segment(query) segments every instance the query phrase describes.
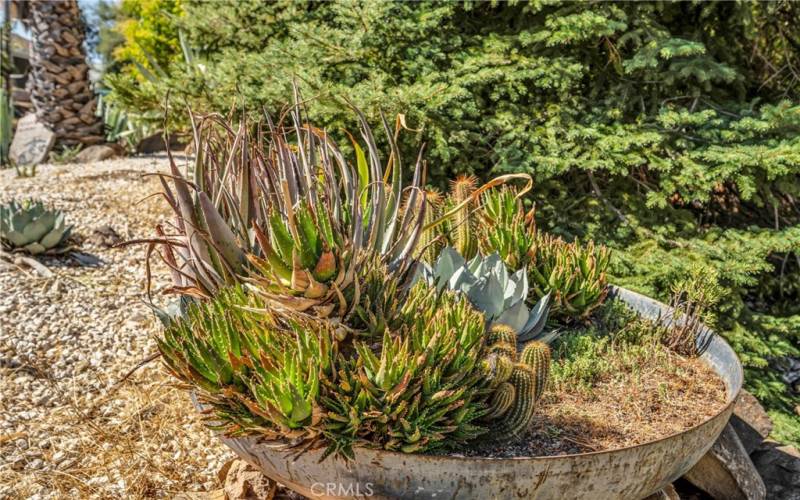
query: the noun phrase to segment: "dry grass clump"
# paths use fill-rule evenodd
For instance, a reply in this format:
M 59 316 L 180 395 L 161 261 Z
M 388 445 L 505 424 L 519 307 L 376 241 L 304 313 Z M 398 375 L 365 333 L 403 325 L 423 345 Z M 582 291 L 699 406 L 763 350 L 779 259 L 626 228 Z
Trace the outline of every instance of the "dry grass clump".
M 221 465 L 232 456 L 203 426 L 185 391 L 176 387 L 158 363 L 153 363 L 124 383 L 114 393 L 92 405 L 71 397 L 70 403 L 49 414 L 46 419 L 29 423 L 30 429 L 0 442 L 0 449 L 20 445 L 20 441 L 45 427 L 47 431 L 47 442 L 25 443 L 27 449 L 38 447 L 47 466 L 43 469 L 32 471 L 19 464 L 0 469 L 0 483 L 14 485 L 13 496 L 28 498 L 38 493 L 57 498 L 171 498 L 180 492 L 213 490 L 220 487 L 213 464 Z M 35 368 L 42 378 L 47 375 Z
M 612 377 L 604 377 L 595 382 L 589 390 L 564 384 L 546 397 L 539 411 L 541 417 L 534 430 L 534 443 L 539 439 L 558 439 L 578 447 L 570 453 L 606 450 L 642 444 L 686 430 L 717 414 L 725 404 L 725 391 L 723 383 L 710 368 L 696 358 L 687 358 L 670 352 L 658 345 L 655 349 L 665 355 L 658 363 L 654 358 L 644 359 L 640 370 L 620 372 Z

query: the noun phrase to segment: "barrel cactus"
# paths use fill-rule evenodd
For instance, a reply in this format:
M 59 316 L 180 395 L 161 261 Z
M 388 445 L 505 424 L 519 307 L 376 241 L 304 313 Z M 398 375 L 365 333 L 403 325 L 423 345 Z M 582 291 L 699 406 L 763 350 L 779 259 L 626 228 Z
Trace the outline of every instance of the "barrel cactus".
M 484 418 L 493 423 L 489 426 L 492 430 L 486 437 L 496 441 L 508 441 L 521 437 L 530 427 L 533 420 L 536 404 L 544 392 L 548 381 L 551 353 L 549 346 L 541 341 L 532 341 L 526 344 L 520 353 L 507 347 L 515 334 L 505 325 L 495 325 L 487 334 L 484 355 L 483 367 L 486 378 L 493 390 L 488 402 L 488 409 Z
M 447 288 L 465 294 L 473 305 L 485 315 L 490 328 L 495 325 L 506 325 L 517 331 L 517 343 L 537 339 L 549 342 L 555 333 L 542 334 L 547 318 L 550 297 L 546 294 L 530 309 L 526 303 L 528 292 L 527 272 L 524 268 L 510 274 L 497 252 L 485 257 L 478 254 L 468 262 L 453 247 L 446 247 L 440 254 L 432 268 L 421 263 L 418 276 L 439 289 Z
M 35 255 L 45 253 L 55 253 L 62 249 L 70 234 L 72 226 L 66 225 L 63 211 L 47 209 L 42 202 L 30 200 L 21 202 L 12 201 L 10 203 L 0 206 L 0 241 L 4 247 L 12 250 L 23 251 Z

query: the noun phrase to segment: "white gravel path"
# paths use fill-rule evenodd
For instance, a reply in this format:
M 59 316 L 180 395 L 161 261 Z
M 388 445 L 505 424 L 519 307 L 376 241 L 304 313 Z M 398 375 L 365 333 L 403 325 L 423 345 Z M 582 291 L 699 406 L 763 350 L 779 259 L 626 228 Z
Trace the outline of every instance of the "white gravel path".
M 96 230 L 108 225 L 124 239 L 151 236 L 154 223 L 167 219 L 168 208 L 159 196 L 140 201 L 161 188 L 155 178 L 141 175 L 167 168 L 166 158 L 151 157 L 109 160 L 88 165 L 42 165 L 34 178 L 17 179 L 12 170 L 0 170 L 0 202 L 33 196 L 64 210 L 82 242 L 81 251 L 103 260 L 98 267 L 81 266 L 67 258 L 40 258 L 55 275 L 45 279 L 28 270 L 0 268 L 0 498 L 58 498 L 83 496 L 108 497 L 172 497 L 177 491 L 200 491 L 217 487 L 216 472 L 231 455 L 201 425 L 182 391 L 175 389 L 157 361 L 150 364 L 109 395 L 109 390 L 125 373 L 154 350 L 152 335 L 159 328 L 142 299 L 145 282 L 144 247 L 107 248 L 92 234 Z M 162 266 L 154 267 L 155 290 L 164 289 L 167 276 Z

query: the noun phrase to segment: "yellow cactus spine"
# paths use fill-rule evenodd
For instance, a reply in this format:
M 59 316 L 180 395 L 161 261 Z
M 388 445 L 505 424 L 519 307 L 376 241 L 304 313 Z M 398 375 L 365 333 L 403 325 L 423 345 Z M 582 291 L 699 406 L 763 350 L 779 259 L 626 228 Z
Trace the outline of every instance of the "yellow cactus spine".
M 507 382 L 504 382 L 498 387 L 492 395 L 489 402 L 489 412 L 484 418 L 491 420 L 502 417 L 512 406 L 515 400 L 515 389 L 513 385 Z
M 455 213 L 453 220 L 454 233 L 453 236 L 455 247 L 461 255 L 468 259 L 472 258 L 477 253 L 477 241 L 471 227 L 472 221 L 470 214 L 473 208 L 474 203 L 468 201 L 477 186 L 477 178 L 474 176 L 459 175 L 451 184 L 451 192 L 450 196 L 454 206 L 464 205 Z
M 502 324 L 493 325 L 487 336 L 487 345 L 491 345 L 499 342 L 512 345 L 516 345 L 517 335 L 513 328 Z
M 536 374 L 529 366 L 519 363 L 514 368 L 509 383 L 513 386 L 515 398 L 511 407 L 502 417 L 492 433 L 494 437 L 502 441 L 512 440 L 520 437 L 527 431 L 533 418 L 535 406 Z
M 520 362 L 530 367 L 536 374 L 536 383 L 535 400 L 538 401 L 546 387 L 549 375 L 549 370 L 551 359 L 551 349 L 545 344 L 538 341 L 532 341 L 526 345 L 521 354 L 520 358 Z
M 430 264 L 434 263 L 439 250 L 435 241 L 439 234 L 437 228 L 429 228 L 422 231 L 420 235 L 420 240 L 417 246 L 418 250 L 418 258 Z M 425 211 L 423 227 L 427 227 L 440 217 L 440 210 L 442 203 L 442 194 L 437 190 L 433 188 L 425 190 L 427 207 Z

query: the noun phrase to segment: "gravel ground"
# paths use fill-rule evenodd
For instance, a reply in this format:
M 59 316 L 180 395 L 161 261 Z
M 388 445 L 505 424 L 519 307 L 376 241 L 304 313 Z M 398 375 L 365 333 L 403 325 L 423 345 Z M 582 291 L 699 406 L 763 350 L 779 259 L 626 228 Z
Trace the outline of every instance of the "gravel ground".
M 159 327 L 142 299 L 145 286 L 145 249 L 141 246 L 110 248 L 109 227 L 124 240 L 150 236 L 155 222 L 166 220 L 168 208 L 160 197 L 146 198 L 161 189 L 155 177 L 143 177 L 142 173 L 166 170 L 168 163 L 164 157 L 115 159 L 88 165 L 44 165 L 33 178 L 16 179 L 13 170 L 0 170 L 0 201 L 30 197 L 39 198 L 64 210 L 82 242 L 80 251 L 102 260 L 98 266 L 83 265 L 68 257 L 40 259 L 55 275 L 45 279 L 27 268 L 0 268 L 0 498 L 174 497 L 177 492 L 210 490 L 219 487 L 216 473 L 232 454 L 215 440 L 195 414 L 184 391 L 171 385 L 171 380 L 157 361 L 150 363 L 122 383 L 116 384 L 125 374 L 156 349 L 152 337 Z M 164 267 L 153 266 L 155 292 L 166 287 L 168 276 Z M 105 238 L 94 233 L 105 230 Z

